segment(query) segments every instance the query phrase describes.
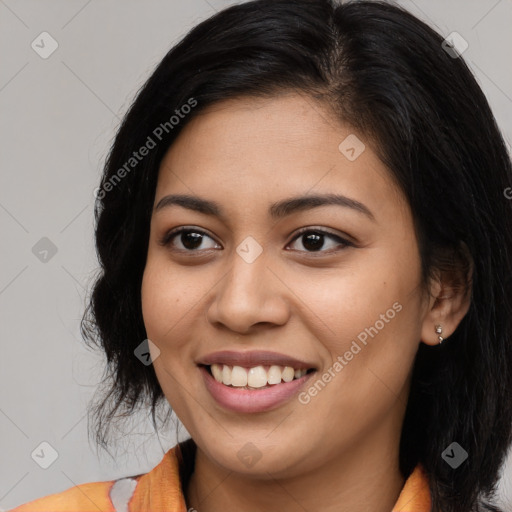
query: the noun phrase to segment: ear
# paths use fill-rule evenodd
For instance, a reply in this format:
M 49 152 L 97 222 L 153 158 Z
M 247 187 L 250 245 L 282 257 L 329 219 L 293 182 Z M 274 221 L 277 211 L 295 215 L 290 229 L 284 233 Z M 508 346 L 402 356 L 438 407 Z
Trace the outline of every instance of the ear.
M 430 297 L 428 303 L 428 309 L 423 321 L 421 333 L 421 340 L 428 345 L 439 345 L 439 335 L 445 340 L 453 333 L 468 311 L 471 303 L 473 267 L 473 261 L 466 245 L 462 243 L 456 257 L 450 259 L 449 270 L 438 270 L 430 283 Z M 436 326 L 441 326 L 442 332 L 437 334 Z

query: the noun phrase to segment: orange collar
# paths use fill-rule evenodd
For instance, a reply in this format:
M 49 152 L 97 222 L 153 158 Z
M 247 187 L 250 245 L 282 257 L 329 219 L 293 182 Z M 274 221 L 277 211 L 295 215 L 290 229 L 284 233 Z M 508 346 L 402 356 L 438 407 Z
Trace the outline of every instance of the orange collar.
M 428 478 L 422 465 L 419 463 L 406 481 L 397 501 L 392 510 L 392 512 L 430 512 L 432 504 Z

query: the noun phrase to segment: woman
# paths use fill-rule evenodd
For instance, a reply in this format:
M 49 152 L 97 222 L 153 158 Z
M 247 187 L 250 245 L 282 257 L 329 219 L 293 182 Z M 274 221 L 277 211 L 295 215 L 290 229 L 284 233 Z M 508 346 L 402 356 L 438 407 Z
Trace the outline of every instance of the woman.
M 168 451 L 158 466 L 147 474 L 81 485 L 18 507 L 14 511 L 175 511 L 264 510 L 464 512 L 498 510 L 490 501 L 512 436 L 512 359 L 511 326 L 512 210 L 505 192 L 512 183 L 511 163 L 485 97 L 458 53 L 431 29 L 401 8 L 378 2 L 350 2 L 337 6 L 326 0 L 257 0 L 228 8 L 197 26 L 166 55 L 137 97 L 116 136 L 98 192 L 96 242 L 102 268 L 83 322 L 83 334 L 105 350 L 113 383 L 95 411 L 98 444 L 106 446 L 111 421 L 149 400 L 155 426 L 155 408 L 168 402 L 192 437 Z

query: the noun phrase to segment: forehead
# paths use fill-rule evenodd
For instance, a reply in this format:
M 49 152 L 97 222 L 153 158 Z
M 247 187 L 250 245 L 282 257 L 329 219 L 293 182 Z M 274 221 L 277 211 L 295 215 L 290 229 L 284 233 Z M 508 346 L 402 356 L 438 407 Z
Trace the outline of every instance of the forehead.
M 187 123 L 164 157 L 161 164 L 155 202 L 170 191 L 207 197 L 214 195 L 222 202 L 244 206 L 261 202 L 267 205 L 271 198 L 310 193 L 340 193 L 372 203 L 390 199 L 396 202 L 400 197 L 388 170 L 372 150 L 371 143 L 364 135 L 336 119 L 326 106 L 306 95 L 290 93 L 270 98 L 245 97 L 223 101 L 207 107 Z

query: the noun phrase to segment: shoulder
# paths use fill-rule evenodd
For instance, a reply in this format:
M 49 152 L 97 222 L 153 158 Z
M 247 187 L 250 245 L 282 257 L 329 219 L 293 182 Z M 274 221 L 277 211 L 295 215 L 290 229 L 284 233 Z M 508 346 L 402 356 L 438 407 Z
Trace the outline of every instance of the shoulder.
M 80 484 L 59 493 L 51 494 L 24 504 L 7 512 L 114 512 L 127 509 L 127 505 L 137 493 L 141 475 L 128 477 L 115 480 Z
M 62 492 L 48 495 L 44 497 L 37 499 L 14 508 L 9 512 L 89 512 L 101 510 L 103 512 L 116 512 L 110 496 L 111 492 L 115 487 L 117 480 L 112 481 L 94 482 L 81 484 L 70 488 Z
M 58 493 L 48 495 L 21 505 L 7 512 L 112 512 L 121 511 L 140 512 L 148 510 L 164 510 L 180 512 L 185 509 L 185 504 L 180 479 L 180 460 L 177 456 L 176 446 L 167 452 L 159 464 L 148 473 L 113 480 L 80 484 Z

